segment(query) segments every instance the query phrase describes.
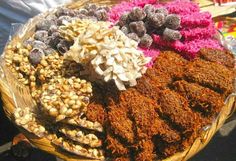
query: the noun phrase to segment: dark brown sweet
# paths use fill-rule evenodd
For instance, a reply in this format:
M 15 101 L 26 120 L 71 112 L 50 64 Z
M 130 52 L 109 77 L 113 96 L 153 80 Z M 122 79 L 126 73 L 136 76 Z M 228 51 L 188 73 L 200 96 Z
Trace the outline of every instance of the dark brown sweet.
M 153 140 L 143 140 L 139 142 L 137 146 L 137 150 L 139 151 L 137 155 L 135 156 L 135 160 L 138 161 L 151 161 L 155 159 L 154 150 L 154 145 L 152 141 Z
M 180 32 L 179 31 L 167 28 L 165 28 L 163 32 L 163 39 L 169 41 L 173 41 L 180 40 L 182 36 Z
M 177 93 L 168 89 L 167 89 L 160 92 L 160 96 L 158 102 L 160 105 L 160 109 L 158 109 L 159 113 L 164 117 L 171 121 L 176 127 L 179 130 L 185 135 L 190 135 L 194 133 L 198 127 L 197 125 L 199 124 L 199 119 L 195 113 L 193 113 L 189 107 L 187 100 L 183 97 L 181 96 Z
M 157 84 L 157 86 L 154 82 L 154 81 L 147 77 L 142 77 L 142 78 L 138 80 L 138 85 L 137 83 L 136 89 L 143 95 L 153 99 L 156 100 L 159 98 L 159 93 L 161 86 Z
M 179 142 L 181 139 L 180 133 L 177 131 L 171 128 L 164 120 L 160 119 L 160 122 L 161 124 L 159 128 L 159 132 L 158 135 L 155 136 L 157 136 L 165 143 L 172 143 Z M 157 146 L 159 146 L 158 144 Z
M 171 77 L 169 75 L 163 74 L 163 73 L 159 71 L 154 68 L 150 69 L 148 69 L 144 76 L 138 80 L 138 82 L 135 88 L 143 95 L 145 96 L 153 99 L 156 100 L 158 99 L 160 90 L 167 87 L 172 81 Z
M 179 28 L 181 23 L 181 19 L 179 15 L 174 14 L 170 14 L 166 16 L 165 25 L 167 28 L 176 30 L 177 29 Z
M 107 134 L 106 139 L 106 148 L 109 152 L 111 156 L 111 157 L 118 156 L 128 156 L 129 154 L 129 150 L 126 146 L 121 143 L 120 142 L 117 138 L 109 134 Z
M 223 96 L 228 96 L 229 94 L 233 92 L 233 84 L 235 76 L 235 72 L 229 69 L 223 65 L 198 59 L 197 59 L 187 65 L 187 71 L 186 69 L 185 77 L 188 81 L 193 82 L 199 83 L 201 85 L 209 88 L 214 90 L 219 93 L 225 95 Z
M 144 36 L 146 33 L 146 29 L 145 25 L 143 21 L 139 21 L 135 22 L 131 22 L 129 25 L 130 31 L 133 33 L 135 33 L 140 37 Z
M 107 117 L 107 113 L 105 112 L 104 108 L 101 104 L 94 102 L 92 103 L 90 103 L 87 108 L 86 114 L 85 114 L 88 119 L 89 120 L 94 122 L 98 122 L 102 124 L 103 125 L 104 125 Z
M 143 9 L 138 7 L 134 7 L 129 14 L 129 18 L 133 21 L 139 21 L 143 20 L 146 16 L 146 14 L 143 10 Z
M 126 37 L 128 37 L 133 40 L 139 43 L 140 41 L 140 39 L 136 33 L 130 33 L 126 35 L 128 36 Z
M 142 37 L 141 36 L 140 43 L 140 47 L 147 48 L 148 48 L 152 45 L 153 41 L 152 37 L 150 35 L 146 34 Z
M 196 108 L 196 110 L 199 110 L 205 114 L 203 115 L 209 115 L 214 116 L 219 113 L 221 109 L 224 105 L 224 101 L 222 97 L 217 93 L 207 88 L 205 88 L 195 83 L 189 83 L 185 81 L 178 81 L 173 84 L 173 85 L 176 91 L 189 100 L 190 104 L 191 104 L 191 108 Z
M 199 57 L 202 59 L 209 61 L 218 63 L 226 66 L 230 68 L 234 68 L 235 64 L 235 60 L 234 56 L 231 52 L 227 50 L 225 50 L 221 51 L 223 50 L 210 49 L 204 48 L 199 51 L 198 56 Z
M 187 64 L 187 60 L 186 60 L 180 55 L 172 51 L 163 51 L 158 57 L 154 64 L 154 68 L 159 71 L 163 73 L 164 74 L 169 75 L 173 78 L 181 78 L 183 76 L 185 67 Z
M 152 100 L 145 97 L 143 97 L 140 93 L 140 96 L 132 99 L 129 103 L 130 112 L 135 124 L 135 126 L 137 133 L 138 139 L 151 139 L 152 136 L 158 134 L 159 132 L 159 128 L 161 124 L 157 114 L 155 110 L 155 108 L 159 108 L 155 101 Z
M 90 103 L 87 108 L 87 110 L 85 114 L 88 120 L 95 122 L 98 122 L 102 124 L 103 125 L 105 124 L 107 117 L 107 112 L 105 110 L 105 106 L 103 102 L 103 93 L 101 91 L 100 87 L 93 86 L 93 95 L 91 99 L 90 98 Z
M 121 137 L 127 141 L 129 143 L 133 143 L 135 138 L 134 132 L 133 131 L 133 127 L 134 127 L 133 123 L 129 118 L 127 113 L 123 108 L 119 106 L 114 106 L 116 107 L 110 107 L 110 111 L 108 113 L 108 117 L 111 130 L 117 135 Z
M 111 161 L 130 161 L 131 160 L 130 157 L 119 157 L 115 158 L 112 158 Z

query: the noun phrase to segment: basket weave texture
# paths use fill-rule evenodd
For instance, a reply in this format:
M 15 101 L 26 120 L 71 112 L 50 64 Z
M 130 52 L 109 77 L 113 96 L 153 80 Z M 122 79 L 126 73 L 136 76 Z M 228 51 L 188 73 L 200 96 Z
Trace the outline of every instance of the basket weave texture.
M 19 83 L 14 77 L 4 64 L 3 58 L 1 58 L 0 63 L 0 86 L 1 94 L 4 105 L 4 110 L 8 118 L 14 122 L 13 114 L 16 107 L 19 106 L 22 108 L 36 105 L 32 101 L 30 94 L 29 89 Z M 165 161 L 183 161 L 187 160 L 193 156 L 206 146 L 211 139 L 218 130 L 235 110 L 234 101 L 235 103 L 236 95 L 232 93 L 225 102 L 225 106 L 223 107 L 221 112 L 212 124 L 212 125 L 202 131 L 201 136 L 196 139 L 192 145 L 192 146 L 186 149 L 182 152 L 176 154 L 164 160 Z M 45 138 L 39 138 L 32 134 L 20 128 L 22 132 L 30 141 L 34 145 L 40 149 L 52 154 L 67 161 L 88 161 L 91 159 L 82 158 L 63 151 L 53 146 L 49 140 Z M 53 9 L 45 13 L 39 15 L 30 20 L 21 30 L 11 41 L 13 42 L 22 42 L 27 38 L 32 35 L 36 23 L 50 12 L 52 12 L 56 9 Z M 112 6 L 122 1 L 120 0 L 80 0 L 67 5 L 70 8 L 79 8 L 89 3 L 95 3 L 99 5 L 103 5 Z

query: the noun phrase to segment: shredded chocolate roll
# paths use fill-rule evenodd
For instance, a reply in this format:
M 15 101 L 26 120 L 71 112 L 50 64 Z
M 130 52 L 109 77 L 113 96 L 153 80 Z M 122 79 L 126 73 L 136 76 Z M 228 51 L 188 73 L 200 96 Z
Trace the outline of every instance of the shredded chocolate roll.
M 231 52 L 227 50 L 223 50 L 211 49 L 204 48 L 199 51 L 198 56 L 202 59 L 209 61 L 218 63 L 227 66 L 225 67 L 234 68 L 235 64 L 235 60 L 234 56 Z
M 188 65 L 185 75 L 185 77 L 188 81 L 193 82 L 199 83 L 199 84 L 214 90 L 219 93 L 225 95 L 223 96 L 228 96 L 229 94 L 233 92 L 233 84 L 235 76 L 235 72 L 229 69 L 223 65 L 216 63 L 210 62 L 203 60 L 196 59 Z
M 168 74 L 169 75 L 173 78 L 181 78 L 183 76 L 184 72 L 184 68 L 187 64 L 187 60 L 186 60 L 180 55 L 172 51 L 163 51 L 158 57 L 154 64 L 154 68 L 159 71 L 160 71 L 164 74 Z
M 224 102 L 223 97 L 219 96 L 221 95 L 217 93 L 212 90 L 203 87 L 195 83 L 189 83 L 183 80 L 184 81 L 178 81 L 173 84 L 174 87 L 176 91 L 189 100 L 190 103 L 192 108 L 196 108 L 196 110 L 199 110 L 203 112 L 203 114 L 208 115 L 214 116 L 219 113 L 221 109 L 224 105 Z
M 171 121 L 174 125 L 175 124 L 178 130 L 182 131 L 183 134 L 187 136 L 192 134 L 198 129 L 199 119 L 195 113 L 193 113 L 189 107 L 187 100 L 183 97 L 181 96 L 177 93 L 168 89 L 161 91 L 159 100 L 158 101 L 160 105 L 160 109 L 158 109 L 159 113 L 164 117 Z

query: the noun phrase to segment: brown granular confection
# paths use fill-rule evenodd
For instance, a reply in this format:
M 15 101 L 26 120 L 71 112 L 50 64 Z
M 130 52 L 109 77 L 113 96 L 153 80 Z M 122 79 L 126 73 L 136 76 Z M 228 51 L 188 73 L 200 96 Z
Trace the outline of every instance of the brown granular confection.
M 128 153 L 130 153 L 128 148 L 124 145 L 121 143 L 120 142 L 118 139 L 110 134 L 107 134 L 106 139 L 106 148 L 110 154 L 111 157 L 118 156 L 126 156 L 130 154 Z
M 153 152 L 154 150 L 154 145 L 152 141 L 153 140 L 140 140 L 136 146 L 135 145 L 136 150 L 141 151 L 146 151 Z
M 157 100 L 159 95 L 159 91 L 162 89 L 167 87 L 172 81 L 171 77 L 169 75 L 165 74 L 164 74 L 160 72 L 154 68 L 150 69 L 148 69 L 146 73 L 143 77 L 139 79 L 137 84 L 135 88 L 142 94 L 147 97 L 151 98 L 155 100 Z
M 135 138 L 135 135 L 133 131 L 133 127 L 134 127 L 133 123 L 129 118 L 127 112 L 123 109 L 125 108 L 118 105 L 116 106 L 110 107 L 110 111 L 108 113 L 108 117 L 111 130 L 117 135 L 121 137 L 127 141 L 129 143 L 133 143 Z
M 102 124 L 103 126 L 105 123 L 107 118 L 107 114 L 105 110 L 105 107 L 103 101 L 103 94 L 100 88 L 95 86 L 93 86 L 93 95 L 90 101 L 90 103 L 87 108 L 85 115 L 87 118 L 89 120 L 93 122 L 98 122 Z
M 197 59 L 187 65 L 187 69 L 185 74 L 185 78 L 189 81 L 198 83 L 203 86 L 208 87 L 225 96 L 227 96 L 233 92 L 233 83 L 235 76 L 235 72 L 229 69 L 223 65 L 216 63 L 210 62 L 203 60 Z
M 150 161 L 154 160 L 155 155 L 154 152 L 154 145 L 152 141 L 153 140 L 143 140 L 139 142 L 138 147 L 137 147 L 139 151 L 135 157 L 135 160 L 138 161 Z
M 131 160 L 130 157 L 119 157 L 115 158 L 112 158 L 111 161 L 130 161 Z
M 138 82 L 136 87 L 135 87 L 141 94 L 145 96 L 153 99 L 156 100 L 159 98 L 159 93 L 161 89 L 160 89 L 161 87 L 157 84 L 155 84 L 155 82 L 149 78 L 144 76 L 145 77 L 140 78 L 137 82 Z
M 85 114 L 88 119 L 89 120 L 93 122 L 98 122 L 102 124 L 103 125 L 104 125 L 107 117 L 106 117 L 107 115 L 105 110 L 104 109 L 103 105 L 96 102 L 93 102 L 89 104 L 87 108 L 87 110 Z
M 131 116 L 135 123 L 137 122 L 138 125 L 136 125 L 140 131 L 140 135 L 144 135 L 146 137 L 151 136 L 157 134 L 162 135 L 160 136 L 164 138 L 164 140 L 172 142 L 173 141 L 179 140 L 180 138 L 179 134 L 173 130 L 161 119 L 160 119 L 158 114 L 155 110 L 155 108 L 159 108 L 160 107 L 156 104 L 155 100 L 150 99 L 140 94 L 136 89 L 131 88 L 127 90 L 120 92 L 117 99 L 118 101 L 118 105 L 114 106 L 109 106 L 112 112 L 112 110 L 116 110 L 116 108 L 119 108 L 119 110 L 122 110 Z M 156 122 L 155 124 L 152 122 Z
M 145 74 L 144 76 L 148 77 L 149 78 L 155 82 L 155 84 L 159 85 L 161 87 L 165 87 L 172 82 L 172 78 L 170 77 L 171 76 L 165 73 L 162 73 L 162 72 L 155 68 L 151 68 L 151 69 L 149 68 Z
M 198 128 L 199 123 L 199 119 L 195 113 L 193 113 L 189 107 L 187 100 L 183 97 L 181 96 L 177 93 L 168 89 L 164 90 L 163 89 L 160 93 L 160 97 L 158 101 L 159 101 L 160 107 L 158 110 L 160 114 L 161 115 L 169 120 L 174 124 L 175 124 L 178 130 L 179 130 L 186 136 L 193 134 Z
M 134 121 L 137 132 L 138 139 L 149 139 L 154 135 L 158 134 L 159 132 L 159 128 L 161 124 L 157 114 L 155 110 L 157 108 L 159 108 L 155 101 L 145 97 L 140 94 L 139 95 L 138 97 L 132 97 L 131 101 L 129 102 L 128 102 L 132 119 Z M 136 93 L 138 93 L 137 90 Z
M 108 106 L 113 106 L 119 103 L 119 96 L 120 92 L 117 88 L 114 82 L 109 82 L 108 84 L 107 82 L 105 89 L 104 87 L 105 95 L 103 99 L 106 105 L 106 106 L 110 107 Z
M 176 91 L 189 100 L 190 104 L 191 104 L 191 108 L 195 108 L 203 112 L 203 114 L 208 115 L 214 116 L 219 113 L 221 109 L 224 105 L 224 101 L 222 97 L 217 93 L 207 88 L 205 88 L 195 83 L 189 83 L 183 80 L 184 81 L 178 81 L 173 84 L 174 87 Z
M 165 121 L 160 119 L 161 126 L 159 128 L 159 134 L 156 136 L 160 136 L 160 137 L 164 142 L 168 143 L 179 142 L 181 140 L 181 136 L 180 136 L 179 132 L 176 131 L 169 126 Z
M 233 54 L 228 50 L 225 50 L 221 51 L 223 50 L 212 49 L 204 48 L 199 51 L 198 56 L 199 57 L 202 59 L 209 61 L 218 63 L 227 66 L 225 67 L 234 68 L 235 64 L 235 59 Z
M 137 90 L 133 88 L 129 88 L 129 89 L 125 91 L 121 91 L 118 96 L 119 98 L 119 104 L 122 105 L 128 106 L 133 100 L 139 100 L 140 102 L 140 97 L 142 97 L 142 96 Z M 130 108 L 125 107 L 128 109 Z
M 153 68 L 154 68 L 160 72 L 162 72 L 164 74 L 170 75 L 171 77 L 175 79 L 176 78 L 182 78 L 182 77 L 184 73 L 185 66 L 186 66 L 188 61 L 186 60 L 180 55 L 175 52 L 171 51 L 163 51 L 158 57 L 155 62 Z
M 173 155 L 177 153 L 178 152 L 182 151 L 183 149 L 184 148 L 180 146 L 182 145 L 178 143 L 174 143 L 170 144 L 166 144 L 165 146 L 165 143 L 163 147 L 158 149 L 163 156 L 164 157 L 172 156 Z M 190 143 L 189 145 L 191 145 Z

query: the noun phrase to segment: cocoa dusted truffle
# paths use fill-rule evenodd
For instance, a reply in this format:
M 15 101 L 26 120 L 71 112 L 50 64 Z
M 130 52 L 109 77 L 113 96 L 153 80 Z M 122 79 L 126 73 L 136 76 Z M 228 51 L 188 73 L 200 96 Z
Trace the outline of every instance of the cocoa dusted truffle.
M 32 63 L 30 64 L 36 65 L 40 63 L 44 56 L 44 54 L 43 50 L 38 48 L 34 48 L 34 50 L 33 48 L 29 55 L 29 61 Z
M 138 7 L 134 7 L 136 8 L 133 8 L 129 15 L 129 18 L 133 21 L 139 21 L 143 20 L 146 16 L 146 13 L 143 11 L 144 10 Z
M 99 9 L 101 10 L 97 10 L 95 13 L 95 17 L 100 21 L 104 21 L 108 20 L 108 15 L 106 10 L 104 9 Z
M 34 37 L 35 40 L 39 40 L 40 41 L 45 42 L 48 36 L 48 31 L 44 30 L 38 30 L 40 31 L 36 31 Z
M 146 4 L 144 7 L 144 11 L 146 14 L 147 15 L 155 13 L 156 9 L 153 5 L 149 4 Z
M 68 42 L 65 40 L 60 40 L 59 44 L 58 42 L 56 49 L 57 47 L 57 49 L 60 53 L 60 54 L 64 55 L 63 54 L 68 51 L 70 46 Z
M 127 36 L 128 37 L 133 40 L 134 40 L 139 43 L 140 41 L 140 39 L 136 33 L 131 33 L 127 34 Z
M 129 25 L 130 31 L 137 34 L 140 38 L 141 37 L 146 34 L 146 29 L 145 25 L 143 21 L 138 21 L 136 22 L 131 22 Z
M 173 29 L 178 29 L 180 26 L 181 21 L 180 16 L 179 16 L 175 14 L 170 14 L 166 16 L 165 26 L 168 28 Z
M 148 18 L 148 24 L 149 24 L 154 27 L 158 29 L 160 27 L 164 25 L 165 21 L 165 15 L 161 13 L 154 13 L 149 15 L 148 14 L 147 20 Z
M 118 23 L 120 27 L 121 26 L 122 27 L 123 26 L 127 24 L 128 24 L 130 19 L 129 18 L 129 13 L 125 13 L 122 15 L 121 16 Z
M 122 29 L 120 29 L 123 33 L 127 35 L 130 31 L 129 26 L 127 25 L 124 26 L 120 28 Z
M 153 41 L 152 37 L 150 35 L 146 34 L 141 38 L 140 43 L 140 45 L 141 47 L 148 48 L 152 45 Z
M 42 21 L 36 25 L 36 30 L 44 30 L 48 31 L 52 25 L 55 25 L 55 22 L 50 20 L 46 20 L 48 19 Z
M 157 8 L 155 11 L 156 13 L 160 13 L 164 14 L 165 18 L 169 13 L 167 9 L 163 7 L 159 7 L 161 8 Z
M 79 15 L 80 14 L 87 15 L 88 14 L 88 10 L 84 8 L 82 8 L 78 10 Z
M 119 25 L 121 30 L 129 37 L 138 42 L 140 47 L 145 48 L 150 48 L 153 42 L 153 40 L 151 37 L 152 34 L 156 34 L 162 36 L 167 41 L 173 41 L 181 39 L 182 36 L 180 32 L 178 31 L 177 30 L 180 26 L 180 17 L 177 15 L 173 14 L 169 14 L 168 10 L 166 8 L 162 7 L 158 8 L 155 6 L 151 4 L 147 4 L 142 8 L 136 7 L 131 10 L 131 11 L 127 13 L 127 12 L 120 16 L 120 18 L 117 24 L 118 25 Z M 129 33 L 136 33 L 139 38 L 139 39 L 133 36 L 135 35 L 130 36 Z M 129 26 L 128 28 L 123 26 Z
M 170 28 L 165 28 L 164 32 L 163 33 L 163 38 L 168 41 L 173 41 L 181 39 L 182 36 L 180 32 L 176 30 L 168 29 Z

